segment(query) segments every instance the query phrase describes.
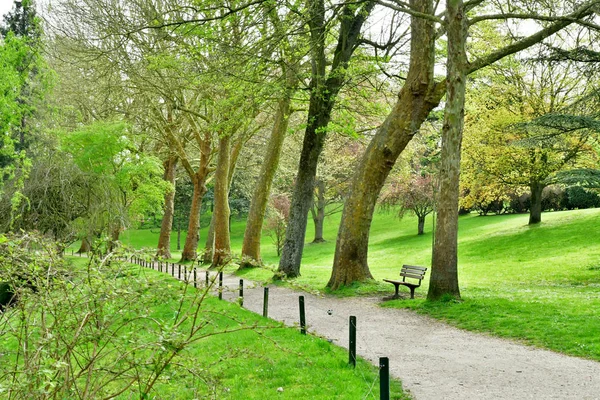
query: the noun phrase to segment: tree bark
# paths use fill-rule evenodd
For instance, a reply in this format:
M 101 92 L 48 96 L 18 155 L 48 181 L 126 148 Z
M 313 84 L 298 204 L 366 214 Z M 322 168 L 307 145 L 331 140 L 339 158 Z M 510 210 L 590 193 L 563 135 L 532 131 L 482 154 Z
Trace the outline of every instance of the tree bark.
M 318 160 L 324 144 L 327 128 L 336 97 L 344 82 L 344 73 L 358 41 L 362 26 L 376 3 L 371 0 L 358 7 L 354 4 L 344 6 L 340 20 L 338 42 L 334 54 L 331 70 L 326 79 L 325 39 L 327 35 L 327 25 L 325 21 L 325 9 L 323 0 L 312 0 L 309 5 L 310 9 L 309 22 L 311 33 L 311 59 L 312 63 L 311 90 L 307 122 L 296 180 L 292 197 L 287 229 L 278 271 L 288 277 L 296 277 L 300 275 L 300 266 L 305 238 L 308 213 L 311 205 Z
M 227 264 L 230 260 L 231 255 L 229 223 L 230 211 L 228 200 L 230 178 L 229 180 L 231 137 L 228 135 L 224 135 L 219 138 L 219 148 L 217 166 L 215 174 L 214 199 L 215 204 L 214 211 L 214 249 L 211 268 L 217 268 Z
M 542 182 L 531 182 L 529 186 L 531 193 L 531 202 L 529 220 L 528 224 L 531 225 L 537 224 L 541 222 L 542 202 L 542 193 L 545 186 Z
M 460 292 L 458 282 L 457 259 L 458 213 L 460 166 L 462 138 L 464 123 L 464 112 L 467 65 L 466 47 L 467 23 L 462 0 L 448 0 L 446 4 L 446 11 L 448 22 L 447 85 L 446 102 L 442 135 L 441 161 L 439 177 L 440 185 L 436 227 L 428 296 L 428 300 L 437 300 L 446 295 L 460 299 Z
M 272 184 L 279 162 L 280 155 L 288 125 L 290 110 L 291 100 L 294 90 L 290 87 L 288 87 L 283 98 L 279 102 L 275 120 L 264 159 L 261 168 L 258 181 L 255 187 L 248 216 L 242 249 L 242 260 L 240 268 L 244 268 L 258 266 L 262 264 L 260 253 L 260 245 L 265 213 L 269 198 Z
M 214 223 L 215 219 L 214 208 L 214 199 L 213 201 L 213 213 L 209 225 L 205 244 L 204 249 L 202 256 L 202 263 L 207 264 L 212 263 L 213 256 L 214 254 L 215 238 Z
M 182 253 L 181 261 L 194 261 L 197 257 L 197 249 L 199 240 L 200 222 L 200 215 L 202 199 L 207 190 L 205 184 L 205 176 L 199 171 L 192 176 L 193 190 L 188 226 L 187 234 Z
M 424 234 L 424 230 L 425 220 L 426 216 L 418 216 L 418 235 L 422 235 Z
M 323 235 L 323 231 L 325 215 L 325 209 L 326 205 L 325 196 L 325 182 L 318 178 L 315 187 L 315 201 L 311 210 L 313 218 L 314 226 L 314 236 L 313 243 L 320 243 L 325 242 Z
M 159 257 L 167 258 L 171 258 L 170 245 L 170 241 L 174 214 L 175 194 L 175 176 L 176 166 L 178 159 L 176 156 L 171 156 L 163 163 L 164 169 L 164 180 L 172 184 L 173 189 L 165 194 L 165 198 L 164 211 L 162 219 L 156 255 Z
M 398 101 L 370 143 L 352 179 L 350 196 L 345 203 L 337 239 L 332 274 L 327 286 L 334 290 L 357 281 L 363 281 L 372 278 L 367 261 L 369 231 L 378 195 L 397 158 L 415 134 L 431 110 L 438 105 L 443 94 L 443 90 L 436 86 L 433 79 L 434 55 L 434 24 L 429 20 L 412 16 L 411 25 L 411 55 L 409 69 L 405 83 L 398 96 Z M 412 0 L 411 4 L 416 11 L 430 14 L 434 11 L 432 2 Z
M 90 252 L 92 247 L 92 240 L 90 237 L 86 236 L 82 238 L 80 247 L 77 253 L 81 254 Z

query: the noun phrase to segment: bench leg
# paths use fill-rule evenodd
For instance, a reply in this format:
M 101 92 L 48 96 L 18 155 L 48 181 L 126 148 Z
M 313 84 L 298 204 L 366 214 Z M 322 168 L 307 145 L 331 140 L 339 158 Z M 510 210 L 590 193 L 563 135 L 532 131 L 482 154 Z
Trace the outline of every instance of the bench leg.
M 412 287 L 409 287 L 409 288 L 411 292 L 411 299 L 414 299 L 414 293 L 416 288 Z
M 399 286 L 398 284 L 394 284 L 395 288 L 395 295 L 393 297 L 394 299 L 398 299 L 400 297 L 399 294 Z

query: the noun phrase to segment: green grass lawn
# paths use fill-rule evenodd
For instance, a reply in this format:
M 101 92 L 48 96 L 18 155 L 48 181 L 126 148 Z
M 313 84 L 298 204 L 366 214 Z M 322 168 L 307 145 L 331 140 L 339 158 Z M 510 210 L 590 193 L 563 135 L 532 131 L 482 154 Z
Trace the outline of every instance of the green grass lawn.
M 544 213 L 541 225 L 529 227 L 527 215 L 508 215 L 481 217 L 473 214 L 460 217 L 459 230 L 459 274 L 462 302 L 429 303 L 424 300 L 429 285 L 426 281 L 417 291 L 417 299 L 413 301 L 394 301 L 385 303 L 386 307 L 410 308 L 463 328 L 515 339 L 570 354 L 600 360 L 600 343 L 597 339 L 600 325 L 600 209 Z M 340 295 L 374 294 L 392 294 L 393 286 L 380 280 L 397 276 L 402 263 L 429 266 L 431 261 L 432 217 L 428 217 L 425 235 L 416 236 L 416 218 L 406 217 L 400 222 L 388 213 L 376 213 L 370 234 L 369 265 L 375 281 L 343 289 Z M 306 243 L 301 274 L 294 284 L 312 290 L 323 290 L 331 272 L 336 232 L 340 214 L 326 220 L 325 243 L 318 244 Z M 269 237 L 263 237 L 263 257 L 268 267 L 275 268 L 277 263 L 274 245 Z M 239 254 L 245 221 L 237 221 L 232 224 L 232 249 Z M 148 234 L 133 230 L 123 235 L 124 241 L 136 245 L 155 246 L 154 241 L 140 240 Z M 268 268 L 242 272 L 249 279 L 268 280 L 272 274 Z M 311 240 L 312 228 L 310 223 L 306 239 Z
M 145 376 L 155 369 L 154 363 L 166 358 L 170 350 L 181 345 L 194 325 L 202 327 L 192 341 L 181 350 L 161 375 L 148 398 L 177 400 L 205 398 L 230 399 L 379 399 L 378 369 L 363 360 L 358 360 L 356 368 L 349 367 L 347 351 L 315 336 L 301 335 L 299 331 L 248 311 L 234 304 L 209 296 L 203 299 L 199 317 L 194 317 L 194 309 L 202 293 L 167 275 L 148 269 L 113 262 L 102 276 L 89 272 L 86 259 L 74 257 L 70 269 L 70 281 L 75 286 L 65 292 L 58 289 L 22 300 L 23 312 L 19 307 L 12 309 L 0 319 L 0 399 L 12 387 L 18 398 L 46 398 L 57 385 L 63 391 L 51 398 L 74 398 L 76 393 L 63 382 L 69 377 L 78 381 L 79 390 L 86 385 L 87 368 L 95 368 L 90 377 L 97 388 L 104 381 L 108 385 L 98 393 L 99 398 L 121 390 L 133 374 L 128 363 L 135 363 L 135 371 Z M 18 344 L 16 337 L 23 337 L 25 331 L 28 345 L 35 348 L 40 356 L 29 355 L 27 365 L 15 355 Z M 140 398 L 137 383 L 113 398 L 120 399 Z M 398 382 L 393 380 L 391 390 L 393 399 L 407 399 Z M 101 315 L 100 322 L 89 323 L 89 316 Z M 95 361 L 87 366 L 86 361 L 96 350 Z M 48 317 L 59 324 L 48 330 Z M 9 372 L 16 368 L 18 379 L 13 379 Z M 67 364 L 73 367 L 71 374 L 63 371 Z M 43 310 L 45 324 L 39 322 Z M 28 378 L 28 373 L 35 377 L 35 383 Z M 97 283 L 87 285 L 89 279 Z

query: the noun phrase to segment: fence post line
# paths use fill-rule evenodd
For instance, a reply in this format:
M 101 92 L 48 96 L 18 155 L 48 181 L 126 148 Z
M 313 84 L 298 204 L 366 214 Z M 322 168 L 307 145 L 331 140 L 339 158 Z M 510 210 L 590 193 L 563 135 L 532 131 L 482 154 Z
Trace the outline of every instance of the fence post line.
M 379 362 L 380 374 L 380 400 L 390 400 L 390 393 L 389 370 L 389 357 L 380 357 Z
M 171 274 L 173 278 L 175 275 L 174 271 L 175 265 L 176 264 L 172 263 L 171 268 Z
M 268 315 L 268 303 L 269 293 L 269 289 L 268 287 L 264 287 L 264 291 L 263 310 L 263 317 L 265 317 L 265 319 Z
M 350 316 L 349 319 L 349 362 L 354 368 L 356 365 L 356 316 Z
M 299 301 L 300 321 L 300 328 L 301 334 L 306 334 L 306 330 L 305 311 L 305 301 L 304 296 L 299 296 Z
M 178 264 L 178 280 L 181 280 L 181 264 Z

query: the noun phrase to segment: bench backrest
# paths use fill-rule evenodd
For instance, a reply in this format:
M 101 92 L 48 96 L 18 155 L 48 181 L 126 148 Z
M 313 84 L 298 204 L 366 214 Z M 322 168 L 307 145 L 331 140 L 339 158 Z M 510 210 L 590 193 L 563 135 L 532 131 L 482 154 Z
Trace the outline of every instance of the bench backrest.
M 402 276 L 404 282 L 405 281 L 407 277 L 408 278 L 419 280 L 419 284 L 424 277 L 426 272 L 427 268 L 418 266 L 404 265 L 403 265 L 401 270 L 400 272 L 400 276 Z

